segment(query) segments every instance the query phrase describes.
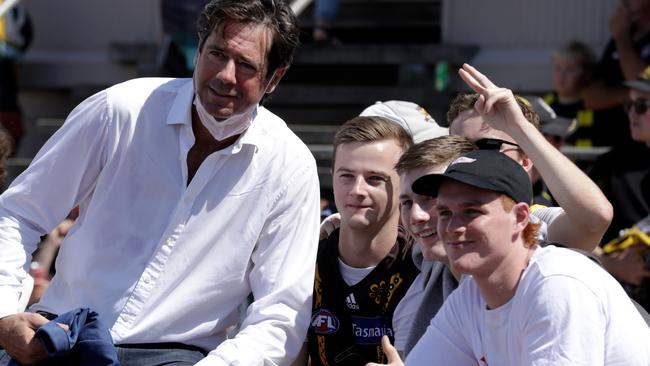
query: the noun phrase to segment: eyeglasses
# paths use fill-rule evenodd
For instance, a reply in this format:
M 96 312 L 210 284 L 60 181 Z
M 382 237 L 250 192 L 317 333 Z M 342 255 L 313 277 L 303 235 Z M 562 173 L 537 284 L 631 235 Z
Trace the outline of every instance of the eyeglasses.
M 628 113 L 632 107 L 634 110 L 637 115 L 641 115 L 645 113 L 648 109 L 648 104 L 649 100 L 644 98 L 638 98 L 634 100 L 630 100 L 625 103 L 625 109 Z
M 473 143 L 481 150 L 500 150 L 503 144 L 514 146 L 517 148 L 521 148 L 518 144 L 500 139 L 492 138 L 484 138 L 476 141 Z

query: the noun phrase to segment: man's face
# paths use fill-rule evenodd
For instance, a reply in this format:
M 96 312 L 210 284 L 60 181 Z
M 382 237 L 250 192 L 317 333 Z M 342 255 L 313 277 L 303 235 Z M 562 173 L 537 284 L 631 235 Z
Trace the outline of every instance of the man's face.
M 510 142 L 515 143 L 514 139 L 504 132 L 500 130 L 493 129 L 483 121 L 482 117 L 473 109 L 469 109 L 459 114 L 457 118 L 452 121 L 449 130 L 449 134 L 463 136 L 473 142 L 485 138 L 494 138 Z M 521 164 L 522 156 L 520 149 L 513 145 L 503 144 L 499 150 Z
M 333 188 L 336 206 L 341 215 L 342 226 L 347 226 L 354 229 L 372 229 L 379 230 L 386 221 L 399 215 L 398 208 L 399 178 L 394 168 L 403 151 L 395 140 L 385 140 L 370 143 L 358 142 L 341 144 L 337 147 L 333 178 Z
M 271 31 L 265 26 L 261 24 L 232 22 L 219 25 L 206 39 L 201 50 L 197 54 L 195 73 L 196 88 L 205 109 L 218 120 L 224 120 L 231 116 L 243 113 L 251 106 L 258 103 L 266 92 L 271 92 L 284 73 L 283 69 L 278 70 L 272 79 L 268 80 L 266 76 L 268 64 L 267 55 L 271 45 Z
M 415 180 L 427 174 L 440 174 L 444 172 L 445 166 L 429 166 L 406 171 L 400 174 L 400 193 L 399 198 L 401 222 L 414 237 L 421 247 L 424 259 L 431 261 L 434 260 L 448 263 L 446 252 L 437 232 L 437 214 L 435 210 L 436 201 L 433 197 L 415 194 L 410 188 Z
M 642 104 L 641 100 L 645 100 L 646 109 L 644 113 L 637 113 L 636 108 L 634 107 L 629 108 L 627 112 L 630 120 L 630 128 L 632 139 L 635 141 L 643 142 L 650 146 L 650 94 L 635 90 L 630 90 L 630 102 Z
M 508 254 L 513 234 L 518 228 L 515 208 L 508 212 L 504 207 L 499 193 L 474 187 L 448 179 L 440 187 L 438 194 L 436 209 L 438 216 L 438 232 L 445 247 L 451 267 L 457 273 L 471 274 L 476 277 L 486 277 L 493 273 Z

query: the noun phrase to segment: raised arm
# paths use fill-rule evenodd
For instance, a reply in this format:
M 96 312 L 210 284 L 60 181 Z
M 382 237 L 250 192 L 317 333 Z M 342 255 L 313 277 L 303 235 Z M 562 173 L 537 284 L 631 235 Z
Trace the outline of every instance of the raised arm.
M 618 58 L 617 60 L 623 74 L 625 80 L 634 80 L 638 75 L 647 65 L 637 52 L 634 47 L 632 24 L 629 12 L 623 4 L 619 4 L 618 8 L 610 18 L 609 22 L 609 26 Z M 623 104 L 627 97 L 627 89 L 619 85 L 608 85 L 601 79 L 597 75 L 595 80 L 586 88 L 582 92 L 582 97 L 586 107 L 595 110 L 610 108 Z M 603 73 L 600 69 L 598 72 Z
M 614 40 L 620 66 L 625 80 L 635 80 L 639 74 L 648 65 L 640 56 L 635 49 L 633 39 L 634 35 L 633 28 L 633 22 L 629 10 L 620 2 L 618 8 L 610 18 L 609 25 L 610 31 Z
M 459 72 L 461 76 L 470 87 L 481 95 L 476 104 L 476 109 L 491 127 L 504 131 L 512 137 L 531 160 L 556 200 L 565 211 L 549 225 L 548 239 L 576 248 L 591 251 L 598 245 L 611 221 L 613 213 L 612 206 L 595 183 L 579 168 L 563 154 L 552 146 L 536 128 L 526 120 L 511 90 L 498 87 L 472 66 L 465 64 Z

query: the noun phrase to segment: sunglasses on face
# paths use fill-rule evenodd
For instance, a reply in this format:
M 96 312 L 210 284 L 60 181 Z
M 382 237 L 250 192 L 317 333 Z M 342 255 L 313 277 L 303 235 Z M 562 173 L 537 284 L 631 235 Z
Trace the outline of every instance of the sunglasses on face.
M 646 112 L 648 108 L 648 104 L 649 100 L 644 98 L 638 98 L 634 100 L 630 100 L 625 103 L 625 109 L 628 113 L 632 107 L 637 115 L 641 115 L 645 113 Z
M 513 146 L 517 148 L 520 148 L 518 144 L 511 142 L 499 139 L 493 138 L 484 138 L 476 141 L 473 143 L 481 150 L 501 150 L 502 145 L 504 144 Z

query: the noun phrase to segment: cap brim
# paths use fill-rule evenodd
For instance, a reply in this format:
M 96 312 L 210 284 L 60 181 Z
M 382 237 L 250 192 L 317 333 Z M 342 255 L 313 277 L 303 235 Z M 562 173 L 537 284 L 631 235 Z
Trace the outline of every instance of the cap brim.
M 541 129 L 542 133 L 549 134 L 547 135 L 557 136 L 565 138 L 575 132 L 577 125 L 572 119 L 564 118 L 559 117 L 552 121 L 547 123 L 542 124 Z
M 626 87 L 637 90 L 645 92 L 650 92 L 650 80 L 648 81 L 635 80 L 633 81 L 627 81 L 622 84 L 626 86 Z
M 446 177 L 441 174 L 430 174 L 422 176 L 414 181 L 411 187 L 412 191 L 417 194 L 426 196 L 437 197 L 438 192 L 440 184 Z

